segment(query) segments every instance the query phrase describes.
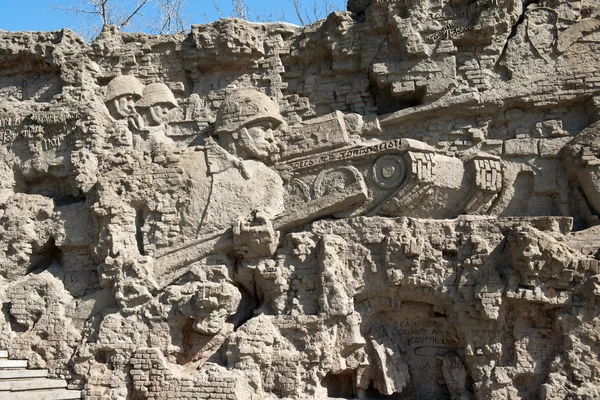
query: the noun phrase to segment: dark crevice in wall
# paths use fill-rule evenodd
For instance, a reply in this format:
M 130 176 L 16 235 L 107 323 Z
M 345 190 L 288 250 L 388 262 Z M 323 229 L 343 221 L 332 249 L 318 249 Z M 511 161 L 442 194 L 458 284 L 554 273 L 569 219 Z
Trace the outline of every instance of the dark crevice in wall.
M 24 176 L 23 172 L 15 167 L 14 175 L 16 184 L 14 189 L 15 193 L 22 193 L 43 196 L 52 199 L 55 207 L 63 206 L 85 202 L 87 198 L 84 194 L 73 195 L 72 187 L 67 178 L 48 175 L 39 177 L 29 176 Z
M 50 238 L 50 240 L 40 249 L 36 253 L 31 256 L 31 260 L 30 265 L 27 271 L 27 274 L 43 272 L 51 266 L 55 262 L 61 263 L 62 259 L 62 251 L 56 246 L 54 238 Z
M 255 311 L 258 310 L 261 303 L 260 299 L 258 299 L 256 294 L 251 293 L 243 287 L 238 285 L 234 282 L 238 288 L 242 296 L 242 298 L 235 314 L 228 318 L 227 322 L 234 324 L 234 330 L 236 330 L 243 325 L 249 320 L 255 316 Z M 254 289 L 256 292 L 256 287 Z
M 63 196 L 53 197 L 54 206 L 57 207 L 70 205 L 78 203 L 82 203 L 86 201 L 86 197 L 84 196 L 78 196 L 78 197 L 70 195 L 65 195 L 67 196 Z
M 14 332 L 19 333 L 26 332 L 27 328 L 24 326 L 18 323 L 16 319 L 10 312 L 11 303 L 7 302 L 2 304 L 2 311 L 4 315 L 5 319 L 9 323 L 11 331 Z
M 143 228 L 145 223 L 143 209 L 136 208 L 136 213 L 135 224 L 136 234 L 135 234 L 137 246 L 140 255 L 144 255 L 146 254 L 145 250 L 144 241 Z
M 423 87 L 417 89 L 410 93 L 399 96 L 394 96 L 391 85 L 379 86 L 374 84 L 370 87 L 372 95 L 375 100 L 375 104 L 377 108 L 377 114 L 382 115 L 417 106 L 424 104 L 424 98 L 426 94 L 426 89 Z
M 539 3 L 539 0 L 523 0 L 522 12 L 518 20 L 513 26 L 511 31 L 505 42 L 504 46 L 499 57 L 496 62 L 495 67 L 498 68 L 500 63 L 504 58 L 506 52 L 511 39 L 516 35 L 519 27 L 524 23 L 526 16 L 527 6 L 531 4 L 535 4 Z M 510 75 L 504 70 L 502 76 L 510 78 Z
M 177 363 L 180 365 L 186 365 L 186 364 L 198 361 L 203 349 L 211 339 L 211 337 L 196 332 L 193 327 L 195 322 L 193 319 L 188 319 L 183 326 L 182 331 L 182 337 L 183 335 L 182 344 L 183 352 L 177 355 Z
M 381 394 L 378 390 L 374 388 L 372 382 L 371 384 L 368 388 L 365 393 L 365 399 L 384 399 L 399 400 L 403 398 L 402 394 L 400 393 L 395 393 L 391 395 L 387 395 Z
M 353 399 L 357 397 L 356 388 L 354 375 L 354 371 L 345 371 L 336 374 L 329 372 L 322 381 L 322 385 L 327 388 L 327 395 L 332 398 Z

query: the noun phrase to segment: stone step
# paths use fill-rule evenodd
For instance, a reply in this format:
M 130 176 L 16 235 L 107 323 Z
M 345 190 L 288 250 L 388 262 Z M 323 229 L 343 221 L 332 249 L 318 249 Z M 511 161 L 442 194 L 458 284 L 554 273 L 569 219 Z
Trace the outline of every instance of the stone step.
M 4 370 L 0 370 L 0 380 L 22 379 L 41 378 L 45 378 L 48 374 L 48 370 L 44 369 L 37 369 L 33 370 L 23 369 L 8 369 Z
M 30 391 L 12 392 L 8 392 L 0 393 L 0 400 L 57 400 L 80 399 L 82 398 L 81 391 L 75 390 L 77 391 L 60 389 L 58 390 L 52 390 Z
M 82 394 L 81 390 L 68 390 L 68 385 L 66 381 L 61 379 L 48 379 L 48 370 L 44 369 L 26 369 L 29 363 L 25 360 L 8 360 L 8 351 L 0 350 L 0 400 L 57 400 L 82 399 Z
M 35 378 L 37 379 L 21 380 L 17 380 L 0 382 L 0 391 L 13 391 L 11 392 L 24 391 L 42 390 L 53 389 L 63 389 L 67 388 L 67 383 L 65 380 L 57 379 Z
M 9 368 L 26 368 L 28 364 L 28 361 L 24 360 L 14 360 L 0 359 L 0 369 Z

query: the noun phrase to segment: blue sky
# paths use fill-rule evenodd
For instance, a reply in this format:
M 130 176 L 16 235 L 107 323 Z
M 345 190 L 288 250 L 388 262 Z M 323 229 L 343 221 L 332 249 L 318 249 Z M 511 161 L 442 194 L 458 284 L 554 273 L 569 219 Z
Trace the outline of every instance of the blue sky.
M 65 27 L 69 28 L 77 32 L 81 28 L 77 19 L 58 10 L 53 9 L 54 4 L 71 5 L 75 0 L 0 0 L 0 30 L 15 31 L 27 30 L 34 31 L 44 31 L 59 30 Z M 294 13 L 292 9 L 290 0 L 267 1 L 263 0 L 244 0 L 251 15 L 263 15 L 271 13 L 279 21 L 282 10 L 288 22 L 299 24 L 298 18 L 294 18 Z M 187 16 L 192 24 L 200 24 L 217 20 L 218 16 L 212 0 L 187 0 L 185 10 Z M 224 17 L 230 17 L 233 8 L 231 0 L 222 0 L 217 2 Z M 345 1 L 341 0 L 330 1 L 341 9 L 345 9 Z M 302 0 L 306 4 L 312 4 L 313 0 Z

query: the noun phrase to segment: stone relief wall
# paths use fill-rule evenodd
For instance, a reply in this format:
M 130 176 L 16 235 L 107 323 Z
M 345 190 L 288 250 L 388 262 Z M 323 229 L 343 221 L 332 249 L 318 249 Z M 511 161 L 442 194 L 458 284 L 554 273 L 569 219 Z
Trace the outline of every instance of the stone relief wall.
M 192 27 L 190 35 L 156 36 L 124 34 L 108 26 L 90 46 L 70 31 L 43 33 L 0 33 L 0 328 L 0 348 L 82 388 L 87 399 L 351 399 L 600 399 L 600 230 L 600 4 L 594 0 L 377 0 L 349 1 L 348 10 L 303 28 L 285 24 L 254 24 L 232 19 Z

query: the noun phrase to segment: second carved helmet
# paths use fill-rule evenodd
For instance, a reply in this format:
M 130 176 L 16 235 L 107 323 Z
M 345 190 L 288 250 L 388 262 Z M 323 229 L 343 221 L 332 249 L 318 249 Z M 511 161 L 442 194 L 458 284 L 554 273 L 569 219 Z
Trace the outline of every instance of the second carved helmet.
M 261 92 L 251 89 L 243 89 L 228 95 L 219 108 L 217 114 L 217 118 L 215 126 L 215 134 L 236 132 L 238 129 L 251 123 L 263 120 L 268 120 L 274 122 L 278 125 L 283 123 L 283 119 L 279 112 L 277 104 L 267 96 Z
M 146 86 L 143 91 L 142 98 L 137 102 L 136 106 L 147 108 L 157 104 L 167 104 L 173 107 L 177 107 L 177 102 L 173 94 L 169 88 L 163 83 L 153 83 Z

